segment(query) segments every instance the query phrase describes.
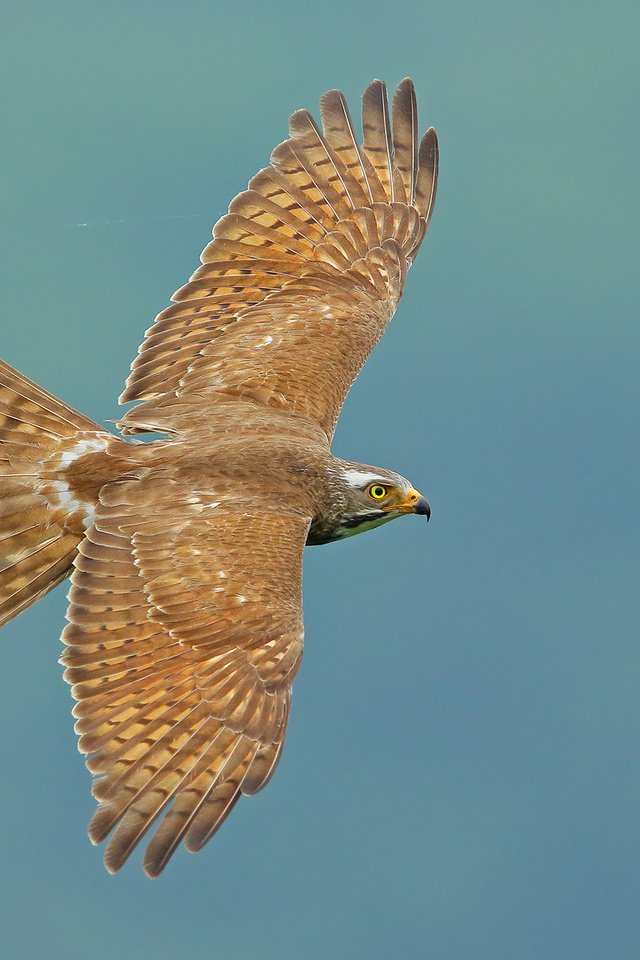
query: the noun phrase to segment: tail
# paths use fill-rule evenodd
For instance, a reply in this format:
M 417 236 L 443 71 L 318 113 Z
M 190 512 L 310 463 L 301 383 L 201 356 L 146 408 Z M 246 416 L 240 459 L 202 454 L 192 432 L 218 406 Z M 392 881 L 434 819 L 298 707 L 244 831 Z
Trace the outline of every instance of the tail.
M 0 626 L 40 598 L 70 573 L 78 545 L 84 536 L 84 523 L 93 505 L 77 500 L 64 479 L 64 469 L 79 456 L 104 449 L 112 438 L 96 424 L 75 411 L 0 360 Z

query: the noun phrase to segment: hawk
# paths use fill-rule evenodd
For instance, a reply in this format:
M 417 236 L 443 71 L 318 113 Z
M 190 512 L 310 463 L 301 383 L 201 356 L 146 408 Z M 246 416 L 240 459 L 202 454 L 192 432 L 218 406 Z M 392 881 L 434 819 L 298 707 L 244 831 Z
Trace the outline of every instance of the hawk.
M 433 210 L 437 177 L 437 141 L 433 128 L 419 141 L 413 82 L 405 78 L 395 92 L 390 110 L 384 83 L 373 81 L 362 96 L 362 143 L 356 137 L 343 94 L 333 89 L 320 98 L 321 128 L 305 109 L 291 116 L 288 136 L 215 225 L 199 266 L 146 333 L 120 401 L 136 401 L 117 424 L 124 436 L 160 431 L 166 439 L 132 443 L 103 429 L 4 363 L 0 363 L 0 625 L 7 622 L 68 576 L 71 580 L 62 662 L 75 699 L 76 729 L 99 803 L 88 830 L 94 844 L 107 840 L 104 858 L 108 871 L 118 871 L 140 840 L 154 828 L 143 858 L 147 875 L 158 876 L 180 843 L 196 852 L 213 836 L 240 797 L 261 791 L 272 775 L 282 752 L 294 679 L 304 650 L 301 585 L 303 547 L 349 537 L 407 514 L 430 516 L 429 503 L 396 472 L 333 457 L 330 446 L 339 413 L 349 388 L 395 312 L 409 268 L 423 240 Z

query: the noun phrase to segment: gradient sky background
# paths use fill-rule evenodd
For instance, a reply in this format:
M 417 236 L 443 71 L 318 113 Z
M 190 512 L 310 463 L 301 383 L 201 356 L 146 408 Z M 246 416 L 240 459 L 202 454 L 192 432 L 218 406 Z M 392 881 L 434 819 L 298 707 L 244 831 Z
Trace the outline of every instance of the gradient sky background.
M 137 858 L 111 878 L 85 836 L 94 801 L 72 730 L 70 696 L 57 662 L 65 602 L 63 587 L 8 626 L 1 634 L 0 953 L 11 958 L 292 960 L 430 958 L 437 960 L 634 960 L 640 955 L 640 651 L 638 627 L 638 397 L 637 218 L 637 3 L 485 1 L 289 4 L 197 2 L 4 2 L 0 43 L 2 90 L 2 357 L 98 421 L 117 415 L 116 399 L 144 329 L 194 268 L 213 222 L 285 135 L 288 113 L 341 86 L 357 114 L 360 93 L 373 77 L 415 80 L 423 124 L 438 127 L 443 171 L 435 216 L 396 320 L 349 397 L 334 445 L 338 455 L 393 467 L 411 478 L 433 503 L 432 524 L 411 518 L 342 544 L 307 551 L 305 570 L 306 656 L 296 687 L 288 743 L 277 775 L 264 794 L 241 803 L 217 838 L 196 858 L 180 852 L 159 882 L 144 878 Z

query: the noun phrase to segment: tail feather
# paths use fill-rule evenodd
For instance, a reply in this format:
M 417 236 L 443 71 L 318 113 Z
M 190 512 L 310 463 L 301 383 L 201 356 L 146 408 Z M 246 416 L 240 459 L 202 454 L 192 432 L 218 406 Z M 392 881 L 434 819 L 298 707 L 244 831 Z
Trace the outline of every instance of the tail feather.
M 56 468 L 64 463 L 63 455 L 84 441 L 106 445 L 108 435 L 92 422 L 0 360 L 0 627 L 49 591 L 69 574 L 80 541 L 84 535 L 82 511 L 69 495 L 65 482 L 56 478 Z

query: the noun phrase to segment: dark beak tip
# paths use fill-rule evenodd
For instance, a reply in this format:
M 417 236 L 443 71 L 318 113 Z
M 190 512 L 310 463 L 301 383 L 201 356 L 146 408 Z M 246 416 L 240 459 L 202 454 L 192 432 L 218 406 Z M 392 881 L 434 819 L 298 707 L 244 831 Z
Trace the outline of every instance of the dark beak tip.
M 431 518 L 431 508 L 429 503 L 425 498 L 421 498 L 418 502 L 415 507 L 415 514 L 426 516 L 427 522 Z

